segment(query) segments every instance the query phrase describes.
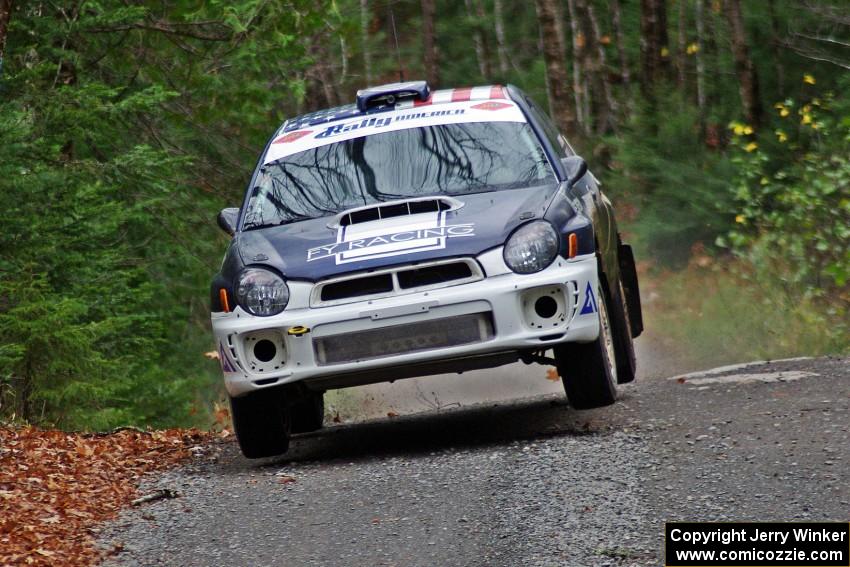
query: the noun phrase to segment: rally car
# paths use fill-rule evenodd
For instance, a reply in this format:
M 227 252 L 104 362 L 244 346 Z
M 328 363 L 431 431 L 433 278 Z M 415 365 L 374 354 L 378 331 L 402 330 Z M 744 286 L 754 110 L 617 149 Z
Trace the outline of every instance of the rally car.
M 643 331 L 638 284 L 631 248 L 620 240 L 613 210 L 595 178 L 548 117 L 525 93 L 513 86 L 489 86 L 432 91 L 425 81 L 385 85 L 358 91 L 355 103 L 286 120 L 269 140 L 254 171 L 241 207 L 222 210 L 218 224 L 233 237 L 211 288 L 211 320 L 237 437 L 243 454 L 252 459 L 286 452 L 291 434 L 322 427 L 324 391 L 369 383 L 494 367 L 518 361 L 556 365 L 572 407 L 589 409 L 614 403 L 618 385 L 635 379 L 633 339 Z

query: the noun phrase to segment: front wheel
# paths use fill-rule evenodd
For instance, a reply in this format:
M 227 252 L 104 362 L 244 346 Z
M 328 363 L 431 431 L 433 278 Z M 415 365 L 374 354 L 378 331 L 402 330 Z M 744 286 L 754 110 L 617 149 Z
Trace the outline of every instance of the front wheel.
M 292 428 L 292 433 L 304 433 L 318 430 L 323 426 L 324 412 L 323 392 L 314 393 L 311 392 L 303 399 L 293 404 L 291 408 Z
M 619 281 L 617 297 L 611 303 L 610 317 L 616 357 L 617 379 L 618 384 L 633 382 L 636 376 L 636 358 L 631 330 L 631 324 L 629 310 L 627 303 L 626 294 L 622 281 Z
M 279 395 L 272 391 L 263 390 L 240 397 L 230 397 L 233 425 L 240 448 L 244 456 L 252 459 L 279 455 L 288 451 L 291 426 L 290 413 Z
M 601 281 L 597 288 L 597 307 L 600 330 L 598 338 L 590 343 L 565 343 L 554 347 L 555 360 L 570 405 L 577 409 L 588 409 L 606 406 L 615 403 L 617 395 L 617 371 L 613 332 L 609 315 L 609 300 Z

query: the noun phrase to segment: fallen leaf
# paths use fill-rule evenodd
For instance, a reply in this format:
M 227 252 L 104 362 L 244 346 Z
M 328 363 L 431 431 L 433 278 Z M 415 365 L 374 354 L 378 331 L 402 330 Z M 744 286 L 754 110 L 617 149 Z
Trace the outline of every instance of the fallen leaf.
M 387 417 L 390 418 L 394 418 L 399 416 L 399 414 L 393 411 L 389 411 L 388 413 L 387 411 Z
M 555 381 L 559 381 L 560 377 L 556 368 L 548 368 L 546 372 L 546 379 L 554 382 Z
M 682 384 L 686 383 L 686 379 L 681 377 L 679 378 L 677 378 L 676 381 L 678 384 Z
M 286 475 L 284 475 L 279 477 L 278 482 L 282 484 L 289 484 L 297 482 L 297 479 L 294 477 Z
M 14 487 L 14 490 L 0 490 L 0 544 L 3 565 L 78 565 L 83 566 L 99 564 L 107 552 L 95 545 L 94 536 L 98 525 L 113 518 L 137 496 L 137 484 L 144 474 L 169 467 L 191 457 L 190 448 L 212 437 L 195 430 L 171 430 L 152 432 L 124 429 L 108 434 L 83 434 L 24 427 L 0 426 L 0 487 Z

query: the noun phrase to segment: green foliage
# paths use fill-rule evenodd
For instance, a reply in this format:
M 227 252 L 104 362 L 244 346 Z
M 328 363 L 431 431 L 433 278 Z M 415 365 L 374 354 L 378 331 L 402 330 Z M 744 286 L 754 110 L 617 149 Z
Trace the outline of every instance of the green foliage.
M 150 7 L 103 1 L 65 8 L 25 5 L 14 11 L 0 93 L 0 192 L 4 197 L 4 229 L 0 237 L 0 410 L 3 416 L 71 428 L 104 428 L 127 424 L 180 425 L 205 417 L 197 408 L 217 395 L 218 368 L 201 356 L 209 347 L 206 298 L 207 282 L 224 245 L 212 221 L 220 206 L 236 202 L 258 149 L 282 117 L 273 108 L 296 75 L 276 74 L 269 89 L 270 61 L 293 73 L 309 63 L 305 49 L 291 41 L 292 34 L 307 33 L 322 22 L 321 7 L 305 2 L 266 8 L 263 2 L 172 5 L 166 19 Z M 213 187 L 225 188 L 223 200 Z
M 406 78 L 422 76 L 421 13 L 417 2 L 369 2 L 365 15 L 360 0 L 212 1 L 121 2 L 114 0 L 52 3 L 15 2 L 0 82 L 0 194 L 4 199 L 4 227 L 0 239 L 0 416 L 73 428 L 204 423 L 207 408 L 221 393 L 219 367 L 202 356 L 210 347 L 206 288 L 226 242 L 211 220 L 220 208 L 239 204 L 250 170 L 269 135 L 287 116 L 353 100 L 354 90 L 365 86 L 365 50 L 370 51 L 373 83 L 396 81 L 399 67 L 389 24 L 395 19 Z M 765 3 L 745 3 L 749 41 L 765 101 L 781 100 L 758 133 L 739 123 L 727 135 L 724 126 L 742 115 L 722 3 L 706 4 L 704 49 L 706 107 L 697 109 L 695 50 L 680 55 L 672 41 L 670 63 L 684 56 L 688 81 L 676 86 L 672 74 L 658 83 L 651 104 L 639 95 L 640 2 L 621 2 L 625 57 L 632 83 L 621 82 L 619 52 L 608 0 L 591 0 L 598 22 L 617 108 L 611 134 L 574 141 L 615 201 L 623 226 L 640 244 L 639 259 L 651 258 L 660 266 L 683 267 L 702 245 L 719 244 L 712 252 L 724 263 L 736 256 L 733 272 L 704 276 L 717 292 L 698 294 L 690 271 L 661 280 L 685 339 L 738 356 L 828 352 L 847 344 L 848 286 L 850 279 L 850 104 L 842 95 L 850 85 L 825 62 L 815 63 L 779 45 L 765 21 Z M 493 0 L 438 1 L 436 29 L 442 87 L 513 81 L 546 108 L 546 80 L 534 3 L 502 1 L 507 56 L 504 71 L 498 58 Z M 778 28 L 819 29 L 818 13 L 794 1 L 776 0 Z M 676 285 L 699 297 L 699 313 L 682 320 Z M 695 45 L 695 12 L 686 11 L 684 44 Z M 729 337 L 742 327 L 754 339 L 747 351 Z M 788 328 L 798 341 L 777 335 L 771 328 Z M 565 44 L 572 46 L 571 25 L 564 19 Z M 480 33 L 483 62 L 472 45 Z M 669 17 L 671 38 L 678 36 L 675 17 Z M 577 64 L 565 53 L 570 74 Z
M 734 144 L 738 151 L 734 158 L 738 173 L 736 187 L 737 227 L 719 241 L 753 264 L 761 275 L 770 273 L 789 285 L 805 291 L 807 295 L 844 295 L 844 301 L 850 300 L 847 284 L 850 279 L 850 121 L 847 104 L 829 94 L 822 99 L 812 98 L 799 102 L 788 99 L 775 105 L 780 127 L 771 134 L 762 136 L 762 144 L 751 139 L 738 124 L 733 124 Z
M 706 147 L 701 138 L 697 109 L 681 100 L 677 94 L 660 100 L 660 107 L 669 110 L 662 121 L 658 112 L 645 108 L 639 110 L 620 136 L 607 139 L 614 152 L 610 173 L 606 175 L 614 198 L 630 204 L 638 210 L 625 226 L 637 237 L 644 257 L 649 256 L 668 266 L 682 266 L 690 256 L 691 247 L 698 242 L 710 242 L 730 228 L 727 213 L 732 205 L 731 181 L 734 176 L 734 166 L 723 154 Z
M 693 264 L 686 270 L 675 272 L 664 271 L 653 276 L 653 285 L 647 288 L 653 299 L 645 305 L 647 332 L 653 346 L 664 351 L 666 357 L 682 368 L 709 368 L 724 364 L 799 356 L 814 356 L 848 351 L 847 335 L 850 331 L 845 320 L 836 314 L 827 312 L 815 298 L 800 296 L 775 278 L 754 279 L 751 267 L 740 261 L 731 265 L 715 264 L 703 268 Z

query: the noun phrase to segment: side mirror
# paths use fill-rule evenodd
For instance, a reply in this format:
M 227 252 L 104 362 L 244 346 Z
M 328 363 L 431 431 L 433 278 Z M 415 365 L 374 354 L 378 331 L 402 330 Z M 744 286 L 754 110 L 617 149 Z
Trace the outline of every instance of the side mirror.
M 226 208 L 221 210 L 217 217 L 218 226 L 224 231 L 231 236 L 235 234 L 238 221 L 239 212 L 239 208 Z
M 573 185 L 583 177 L 587 173 L 588 169 L 587 165 L 584 159 L 578 156 L 570 156 L 560 160 L 566 172 L 567 178 L 570 184 Z

